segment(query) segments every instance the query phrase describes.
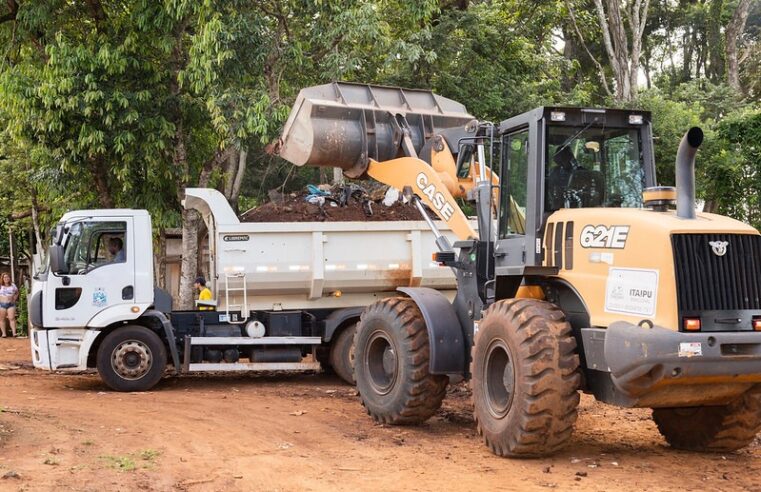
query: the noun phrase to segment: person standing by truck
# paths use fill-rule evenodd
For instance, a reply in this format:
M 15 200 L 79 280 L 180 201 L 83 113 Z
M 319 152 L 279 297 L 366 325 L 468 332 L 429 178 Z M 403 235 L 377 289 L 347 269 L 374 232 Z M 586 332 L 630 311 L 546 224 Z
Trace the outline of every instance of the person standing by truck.
M 195 289 L 199 291 L 198 301 L 211 301 L 213 298 L 211 290 L 206 286 L 206 282 L 204 276 L 198 276 L 194 284 Z M 201 305 L 197 308 L 200 310 L 212 310 L 212 308 L 208 306 Z
M 19 294 L 18 288 L 12 283 L 10 275 L 4 272 L 0 278 L 0 329 L 3 338 L 7 337 L 7 330 L 5 324 L 5 320 L 7 319 L 11 329 L 11 333 L 13 337 L 17 337 L 16 312 L 16 304 Z

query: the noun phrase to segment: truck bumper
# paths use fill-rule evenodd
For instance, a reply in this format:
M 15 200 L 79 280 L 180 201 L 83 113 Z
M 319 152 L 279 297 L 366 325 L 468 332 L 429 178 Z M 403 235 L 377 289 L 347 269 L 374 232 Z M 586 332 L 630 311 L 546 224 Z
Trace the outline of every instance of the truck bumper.
M 82 371 L 87 369 L 87 361 L 90 350 L 99 333 L 98 331 L 85 329 L 47 329 L 32 328 L 29 339 L 31 344 L 33 366 L 39 369 L 61 371 Z
M 587 369 L 608 373 L 616 391 L 636 402 L 636 406 L 686 406 L 704 404 L 722 404 L 747 390 L 752 384 L 761 383 L 761 332 L 734 332 L 684 333 L 657 326 L 646 328 L 624 322 L 617 322 L 605 329 L 581 329 Z

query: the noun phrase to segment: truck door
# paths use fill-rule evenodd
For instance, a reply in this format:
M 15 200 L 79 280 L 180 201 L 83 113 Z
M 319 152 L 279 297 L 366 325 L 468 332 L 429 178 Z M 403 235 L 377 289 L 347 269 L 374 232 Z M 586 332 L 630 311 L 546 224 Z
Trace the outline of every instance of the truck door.
M 135 271 L 133 221 L 132 217 L 98 217 L 75 222 L 68 226 L 68 232 L 64 244 L 64 256 L 67 274 L 49 275 L 46 296 L 48 300 L 44 304 L 44 319 L 51 321 L 50 325 L 56 327 L 84 327 L 95 316 L 101 312 L 116 305 L 134 302 Z

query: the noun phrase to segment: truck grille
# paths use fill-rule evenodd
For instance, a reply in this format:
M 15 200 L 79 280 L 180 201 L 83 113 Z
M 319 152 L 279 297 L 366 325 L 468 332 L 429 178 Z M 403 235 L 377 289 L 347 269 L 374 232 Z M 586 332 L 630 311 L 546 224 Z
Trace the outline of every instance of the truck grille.
M 672 239 L 677 287 L 678 307 L 681 312 L 715 310 L 738 310 L 761 309 L 761 236 L 741 234 L 673 234 Z M 723 242 L 727 243 L 725 253 L 721 256 L 714 252 L 715 248 L 721 253 L 720 247 Z

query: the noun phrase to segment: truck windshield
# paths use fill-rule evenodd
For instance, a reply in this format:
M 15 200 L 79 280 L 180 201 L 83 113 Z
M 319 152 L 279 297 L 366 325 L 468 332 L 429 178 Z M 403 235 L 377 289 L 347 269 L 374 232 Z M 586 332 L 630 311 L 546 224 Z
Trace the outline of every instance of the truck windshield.
M 545 197 L 545 211 L 550 212 L 563 208 L 600 207 L 642 207 L 642 192 L 645 186 L 644 160 L 639 128 L 583 127 L 549 126 L 547 136 L 547 163 L 545 167 L 546 192 Z
M 70 226 L 64 249 L 64 259 L 70 274 L 83 274 L 92 269 L 101 265 L 124 262 L 126 258 L 125 254 L 126 250 L 125 236 L 126 232 L 126 222 L 120 221 L 87 221 L 85 222 L 77 222 Z

